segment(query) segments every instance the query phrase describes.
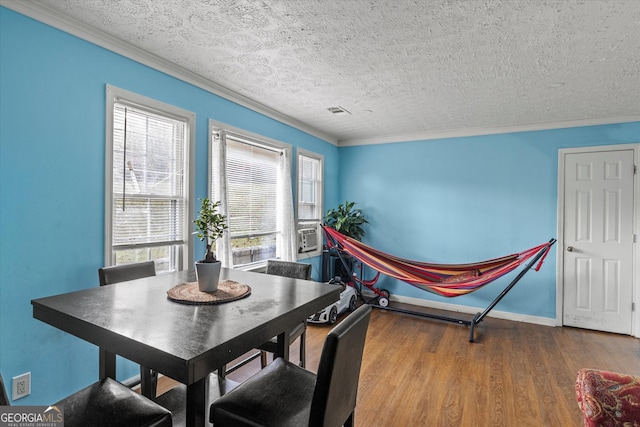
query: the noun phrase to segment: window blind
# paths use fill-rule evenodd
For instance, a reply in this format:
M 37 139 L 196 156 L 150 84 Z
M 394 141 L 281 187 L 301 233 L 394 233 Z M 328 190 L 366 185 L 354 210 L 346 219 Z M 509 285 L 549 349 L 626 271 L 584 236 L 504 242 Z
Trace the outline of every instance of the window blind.
M 320 211 L 318 200 L 320 180 L 320 160 L 301 155 L 298 158 L 299 177 L 298 182 L 298 219 L 304 221 L 320 221 L 322 215 Z
M 184 223 L 185 215 L 184 172 L 187 125 L 186 120 L 181 120 L 120 102 L 115 102 L 114 108 L 113 153 L 113 213 L 112 242 L 114 249 L 141 246 L 151 246 L 181 243 L 186 240 Z
M 278 211 L 277 200 L 278 164 L 280 152 L 273 149 L 261 146 L 227 135 L 227 176 L 229 211 L 229 230 L 232 238 L 237 238 L 267 235 L 277 233 L 277 224 L 276 215 Z

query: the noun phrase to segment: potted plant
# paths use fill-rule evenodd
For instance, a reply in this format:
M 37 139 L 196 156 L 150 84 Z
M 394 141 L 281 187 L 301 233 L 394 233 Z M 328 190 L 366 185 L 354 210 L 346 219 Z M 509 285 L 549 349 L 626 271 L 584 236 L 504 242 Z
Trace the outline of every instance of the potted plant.
M 327 210 L 326 216 L 325 225 L 332 228 L 346 236 L 347 236 L 359 241 L 364 237 L 365 233 L 362 226 L 368 222 L 360 209 L 353 208 L 356 203 L 346 201 L 345 204 L 341 204 L 336 208 Z
M 201 204 L 200 211 L 194 222 L 196 230 L 193 234 L 206 243 L 205 258 L 195 263 L 196 273 L 198 282 L 199 290 L 205 292 L 213 292 L 217 290 L 221 264 L 216 258 L 212 248 L 218 238 L 222 236 L 227 227 L 226 220 L 226 216 L 216 211 L 220 204 L 220 201 L 215 202 L 211 201 L 207 198 L 203 198 Z
M 329 209 L 326 214 L 325 219 L 325 225 L 334 229 L 344 235 L 360 241 L 365 234 L 363 227 L 364 224 L 368 223 L 361 209 L 355 208 L 356 203 L 347 201 L 343 204 L 339 204 L 337 208 Z M 346 254 L 343 254 L 341 258 L 346 264 L 345 266 L 341 261 L 335 260 L 333 276 L 338 277 L 345 283 L 351 280 L 351 276 L 353 272 L 354 259 Z

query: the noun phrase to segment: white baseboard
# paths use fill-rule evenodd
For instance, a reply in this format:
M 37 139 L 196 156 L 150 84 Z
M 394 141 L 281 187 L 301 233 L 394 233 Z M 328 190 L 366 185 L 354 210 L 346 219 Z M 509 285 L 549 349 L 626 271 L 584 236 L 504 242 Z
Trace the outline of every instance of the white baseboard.
M 424 307 L 461 313 L 474 314 L 481 312 L 486 308 L 476 308 L 468 306 L 446 303 L 416 298 L 397 295 L 391 295 L 389 299 L 392 301 Z M 492 310 L 486 315 L 488 317 L 547 326 L 556 326 L 556 319 L 536 316 L 519 314 L 515 313 Z

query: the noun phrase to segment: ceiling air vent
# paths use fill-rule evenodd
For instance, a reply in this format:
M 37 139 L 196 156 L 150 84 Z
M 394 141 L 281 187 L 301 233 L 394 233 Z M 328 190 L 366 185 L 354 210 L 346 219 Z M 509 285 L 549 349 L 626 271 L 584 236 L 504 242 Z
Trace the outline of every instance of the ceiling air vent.
M 351 114 L 349 111 L 344 108 L 340 106 L 334 106 L 336 107 L 332 107 L 328 108 L 328 111 L 334 114 L 339 114 L 344 113 Z

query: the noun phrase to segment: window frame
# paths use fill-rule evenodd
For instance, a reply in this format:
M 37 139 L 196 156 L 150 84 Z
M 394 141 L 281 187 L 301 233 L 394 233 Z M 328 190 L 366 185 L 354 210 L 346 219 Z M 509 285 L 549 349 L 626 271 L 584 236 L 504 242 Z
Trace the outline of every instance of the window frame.
M 256 146 L 277 151 L 286 151 L 289 159 L 292 161 L 292 146 L 288 144 L 265 136 L 212 119 L 209 119 L 208 132 L 209 143 L 208 162 L 208 186 L 207 195 L 213 200 L 215 200 L 213 184 L 214 179 L 213 172 L 213 167 L 214 161 L 213 157 L 214 151 L 214 140 L 213 136 L 215 131 L 224 131 L 227 136 L 250 143 Z M 232 269 L 263 271 L 266 266 L 266 260 L 246 264 L 236 265 L 232 265 Z M 295 208 L 294 210 L 294 221 L 295 219 Z M 294 188 L 291 188 L 292 193 Z
M 297 252 L 298 259 L 319 256 L 322 254 L 322 244 L 323 240 L 322 233 L 320 226 L 323 222 L 324 214 L 324 156 L 320 154 L 300 148 L 296 148 L 296 162 L 295 181 L 296 185 L 295 202 L 296 227 L 297 231 L 302 229 L 315 227 L 317 231 L 318 245 L 316 250 L 308 252 Z M 316 196 L 318 207 L 320 217 L 316 220 L 300 220 L 299 215 L 300 207 L 299 192 L 301 181 L 301 175 L 302 171 L 301 164 L 301 157 L 305 157 L 319 162 L 319 182 L 316 191 Z
M 192 224 L 191 220 L 194 216 L 194 209 L 192 201 L 194 200 L 194 180 L 195 174 L 194 167 L 196 114 L 190 111 L 110 85 L 106 85 L 106 118 L 105 165 L 105 225 L 104 266 L 115 265 L 113 242 L 114 219 L 113 214 L 113 178 L 114 120 L 114 105 L 118 102 L 129 104 L 137 108 L 174 119 L 185 121 L 184 164 L 183 202 L 184 206 L 183 243 L 178 245 L 177 261 L 175 266 L 176 270 L 189 270 L 193 264 L 193 245 Z M 156 244 L 139 246 L 149 248 L 159 246 Z

